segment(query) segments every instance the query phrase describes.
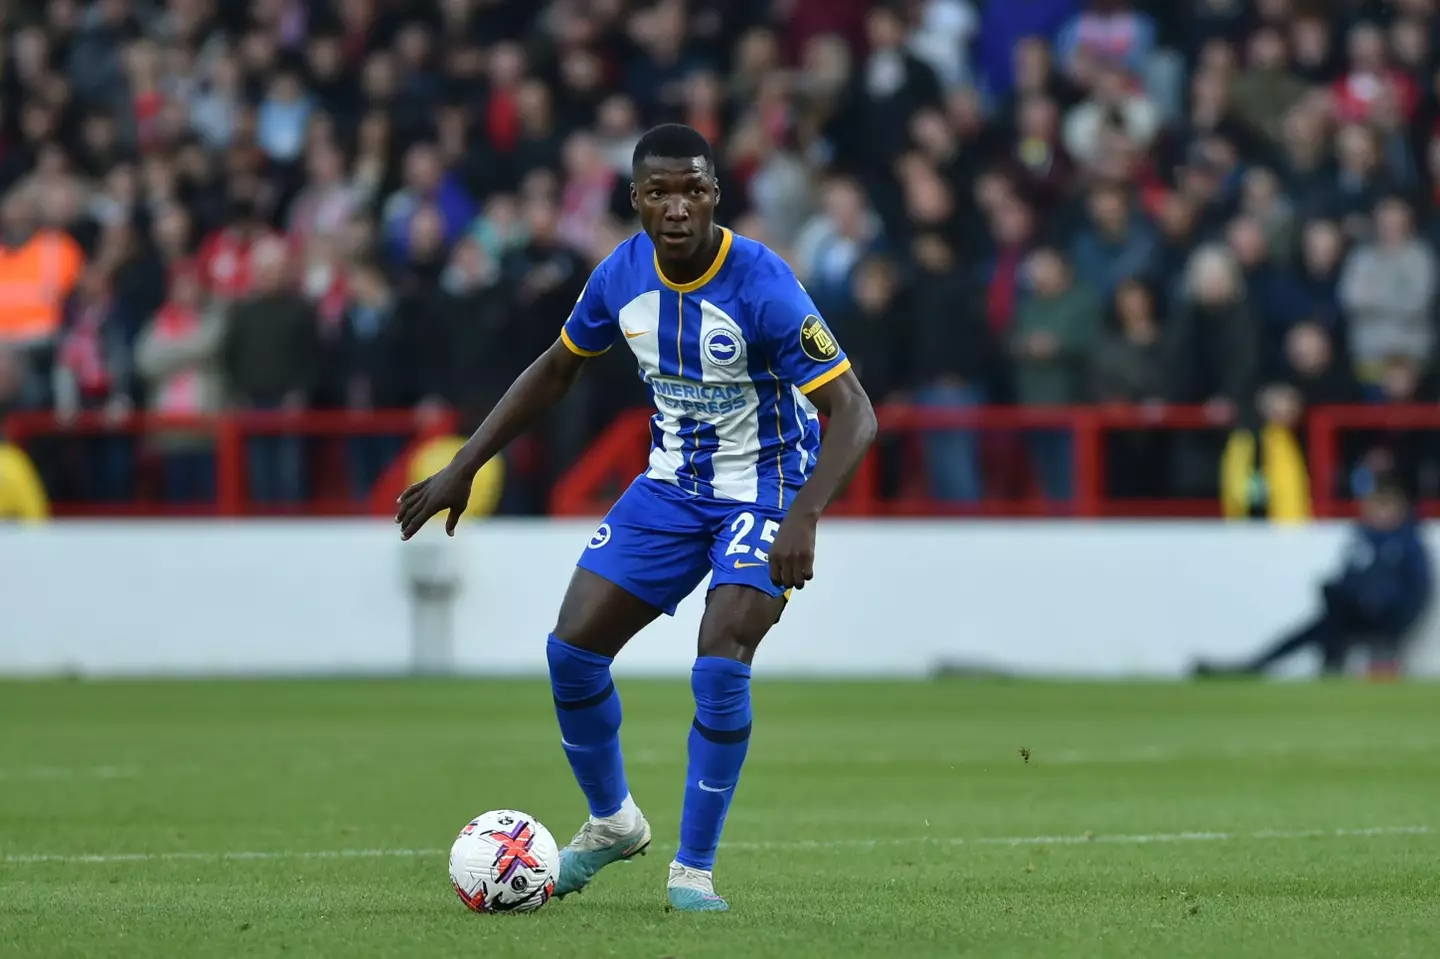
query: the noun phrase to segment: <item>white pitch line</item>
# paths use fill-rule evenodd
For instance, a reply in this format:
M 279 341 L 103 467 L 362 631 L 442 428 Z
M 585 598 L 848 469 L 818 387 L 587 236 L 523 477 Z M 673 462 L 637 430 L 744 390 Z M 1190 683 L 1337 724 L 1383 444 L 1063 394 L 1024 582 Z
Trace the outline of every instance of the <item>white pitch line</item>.
M 86 779 L 98 779 L 103 780 L 140 778 L 141 772 L 137 767 L 101 765 L 85 767 L 67 767 L 43 766 L 0 768 L 0 781 L 48 781 Z
M 922 836 L 863 839 L 723 842 L 722 848 L 754 850 L 869 848 L 923 844 L 954 846 L 1028 846 L 1104 844 L 1117 845 L 1144 845 L 1165 843 L 1370 838 L 1392 836 L 1432 835 L 1434 830 L 1426 826 L 1404 826 L 1347 829 L 1267 830 L 1244 832 L 1191 831 L 1174 833 L 1053 835 L 996 837 L 932 837 Z M 449 852 L 443 848 L 373 849 L 202 852 L 196 851 L 102 854 L 9 854 L 0 859 L 0 863 L 17 865 L 45 863 L 94 864 L 161 861 L 243 861 L 442 857 Z
M 908 844 L 1005 846 L 1084 845 L 1089 844 L 1140 845 L 1188 842 L 1291 840 L 1337 838 L 1358 838 L 1431 834 L 1432 830 L 1424 826 L 1319 830 L 1264 830 L 1248 832 L 1229 832 L 1199 831 L 1141 834 L 1073 834 L 1018 837 L 915 837 L 872 839 L 759 842 L 724 842 L 722 847 L 758 850 L 772 849 L 817 849 L 851 847 L 867 848 Z
M 7 864 L 47 863 L 96 864 L 159 861 L 211 861 L 290 860 L 424 857 L 447 855 L 449 850 L 396 848 L 392 849 L 362 849 L 275 851 L 232 851 L 224 852 L 186 851 L 104 854 L 24 854 L 6 855 L 0 861 Z

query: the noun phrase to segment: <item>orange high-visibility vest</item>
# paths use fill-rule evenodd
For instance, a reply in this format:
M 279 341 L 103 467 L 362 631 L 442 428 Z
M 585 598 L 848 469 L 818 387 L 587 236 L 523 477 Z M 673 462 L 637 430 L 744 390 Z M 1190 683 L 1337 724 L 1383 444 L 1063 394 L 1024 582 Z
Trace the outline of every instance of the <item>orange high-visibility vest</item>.
M 55 230 L 40 230 L 21 246 L 13 249 L 0 247 L 0 342 L 26 342 L 46 339 L 54 336 L 59 327 L 66 298 L 78 280 L 84 265 L 83 253 L 77 243 L 66 232 Z

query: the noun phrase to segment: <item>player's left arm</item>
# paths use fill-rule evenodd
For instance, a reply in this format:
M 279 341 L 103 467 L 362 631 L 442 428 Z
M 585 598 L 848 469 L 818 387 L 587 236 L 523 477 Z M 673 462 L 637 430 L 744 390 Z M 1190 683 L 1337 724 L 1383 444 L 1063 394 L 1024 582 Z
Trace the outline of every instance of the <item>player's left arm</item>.
M 808 394 L 807 398 L 827 420 L 823 441 L 815 468 L 793 502 L 789 512 L 809 516 L 814 522 L 845 487 L 876 438 L 877 420 L 871 401 L 853 371 L 847 368 L 844 373 Z
M 813 577 L 816 529 L 822 513 L 841 491 L 859 466 L 877 434 L 877 424 L 873 407 L 842 349 L 820 317 L 810 298 L 793 276 L 786 275 L 768 291 L 759 313 L 767 345 L 781 375 L 794 384 L 828 420 L 815 468 L 791 504 L 769 552 L 771 580 L 783 588 L 802 588 Z

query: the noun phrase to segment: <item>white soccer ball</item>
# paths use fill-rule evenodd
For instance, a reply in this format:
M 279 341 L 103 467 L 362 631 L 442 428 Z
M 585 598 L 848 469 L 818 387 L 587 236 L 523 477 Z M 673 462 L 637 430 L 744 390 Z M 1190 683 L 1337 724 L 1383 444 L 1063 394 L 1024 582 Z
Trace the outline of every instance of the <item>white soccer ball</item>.
M 487 812 L 469 822 L 462 830 L 452 846 L 449 863 L 452 885 L 465 905 L 477 912 L 528 912 L 541 908 L 552 896 L 559 867 L 559 849 L 551 833 L 537 820 L 524 812 L 504 809 Z

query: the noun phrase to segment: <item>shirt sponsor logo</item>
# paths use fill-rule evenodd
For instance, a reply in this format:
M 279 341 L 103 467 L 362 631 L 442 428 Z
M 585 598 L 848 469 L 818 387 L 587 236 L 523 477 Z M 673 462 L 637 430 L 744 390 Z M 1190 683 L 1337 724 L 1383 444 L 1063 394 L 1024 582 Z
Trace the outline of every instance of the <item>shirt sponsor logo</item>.
M 657 408 L 664 413 L 677 416 L 722 416 L 744 410 L 748 404 L 747 392 L 743 385 L 735 384 L 713 385 L 692 382 L 651 378 L 649 381 Z

